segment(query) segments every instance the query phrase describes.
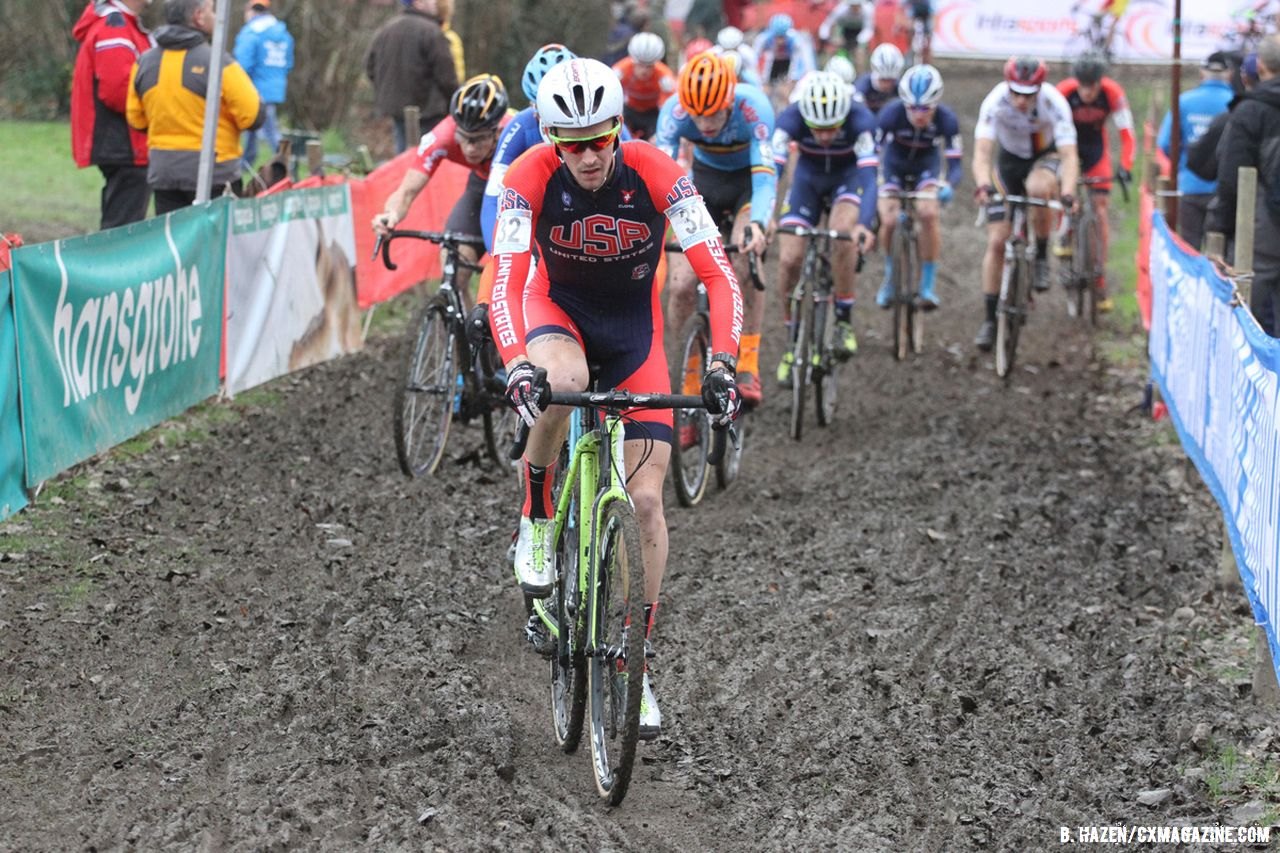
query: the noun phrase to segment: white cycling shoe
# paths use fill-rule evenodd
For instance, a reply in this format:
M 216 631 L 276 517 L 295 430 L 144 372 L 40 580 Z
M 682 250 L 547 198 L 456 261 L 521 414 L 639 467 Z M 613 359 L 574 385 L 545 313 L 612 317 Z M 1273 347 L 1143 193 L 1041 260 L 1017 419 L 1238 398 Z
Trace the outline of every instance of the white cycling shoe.
M 661 732 L 661 713 L 650 683 L 649 676 L 645 671 L 642 681 L 643 689 L 641 700 L 638 736 L 642 740 L 653 740 L 659 737 Z
M 554 578 L 554 548 L 552 540 L 554 525 L 551 519 L 533 519 L 521 517 L 513 564 L 516 576 L 523 591 L 531 596 L 541 598 L 551 594 Z

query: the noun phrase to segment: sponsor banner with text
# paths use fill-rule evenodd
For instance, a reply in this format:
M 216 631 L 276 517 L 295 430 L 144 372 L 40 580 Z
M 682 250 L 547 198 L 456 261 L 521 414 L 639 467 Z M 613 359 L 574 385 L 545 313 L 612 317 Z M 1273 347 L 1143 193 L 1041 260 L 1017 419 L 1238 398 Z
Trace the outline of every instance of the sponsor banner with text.
M 344 183 L 310 189 L 294 189 L 260 198 L 232 202 L 226 248 L 226 390 L 232 395 L 284 374 L 362 348 L 361 313 L 356 305 L 355 250 L 349 189 Z
M 1121 62 L 1162 62 L 1172 57 L 1174 0 L 1129 0 L 1117 23 L 1107 15 L 1096 19 L 1104 0 L 1044 0 L 1035 4 L 1020 0 L 935 0 L 933 47 L 937 56 L 1006 58 L 1014 54 L 1032 54 L 1051 60 L 1073 57 L 1089 48 L 1091 27 L 1100 26 L 1104 40 L 1115 23 L 1110 42 L 1114 57 Z M 1182 0 L 1182 57 L 1193 62 L 1226 45 L 1242 22 L 1244 12 L 1256 4 L 1256 0 Z
M 0 521 L 25 507 L 27 501 L 24 486 L 24 466 L 18 402 L 19 398 L 15 335 L 12 308 L 11 276 L 6 268 L 7 259 L 0 259 Z
M 1150 263 L 1153 302 L 1149 344 L 1150 365 L 1185 449 L 1221 507 L 1239 570 L 1257 622 L 1265 627 L 1274 661 L 1280 669 L 1280 652 L 1274 620 L 1280 609 L 1280 430 L 1279 426 L 1280 342 L 1265 335 L 1245 306 L 1232 306 L 1232 288 L 1203 257 L 1189 251 L 1171 233 L 1163 216 L 1156 212 L 1153 217 Z
M 217 391 L 222 326 L 227 201 L 219 200 L 118 229 L 20 248 L 12 252 L 20 382 L 28 485 L 37 483 L 196 404 Z

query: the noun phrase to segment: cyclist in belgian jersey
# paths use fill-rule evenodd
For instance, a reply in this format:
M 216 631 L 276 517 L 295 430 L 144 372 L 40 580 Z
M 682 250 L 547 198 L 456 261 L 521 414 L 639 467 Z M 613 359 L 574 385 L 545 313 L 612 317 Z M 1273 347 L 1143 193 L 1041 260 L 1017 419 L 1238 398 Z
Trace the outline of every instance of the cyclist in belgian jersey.
M 738 405 L 734 374 L 742 307 L 741 296 L 714 222 L 683 169 L 656 147 L 642 142 L 618 143 L 623 109 L 622 88 L 612 69 L 595 59 L 573 59 L 553 67 L 540 83 L 537 100 L 539 119 L 551 143 L 531 150 L 508 171 L 497 224 L 494 249 L 496 270 L 490 325 L 508 372 L 507 399 L 532 428 L 525 455 L 526 491 L 514 566 L 524 592 L 545 597 L 553 584 L 552 470 L 568 430 L 569 410 L 545 405 L 546 386 L 535 381 L 535 366 L 546 369 L 548 387 L 565 392 L 586 390 L 590 364 L 598 365 L 600 388 L 624 388 L 634 393 L 668 393 L 670 384 L 663 344 L 663 317 L 654 272 L 663 249 L 668 220 L 710 295 L 713 353 L 703 384 L 704 398 L 721 404 L 723 417 L 733 417 Z M 670 410 L 636 410 L 627 416 L 624 445 L 628 485 L 641 529 L 646 585 L 646 637 L 652 629 L 667 555 L 667 531 L 663 513 L 663 488 L 673 432 Z M 661 716 L 646 674 L 641 712 L 642 735 L 657 737 Z M 525 285 L 535 243 L 539 253 L 534 277 Z
M 383 211 L 372 218 L 372 229 L 379 235 L 386 235 L 406 216 L 414 200 L 426 186 L 441 162 L 447 160 L 466 166 L 471 171 L 462 195 L 454 205 L 445 224 L 445 230 L 480 236 L 482 198 L 498 136 L 509 120 L 507 94 L 500 79 L 489 73 L 468 79 L 452 95 L 449 114 L 420 139 L 416 157 L 397 188 L 386 200 Z M 459 246 L 459 253 L 474 263 L 480 254 L 470 246 Z M 465 299 L 470 302 L 470 288 L 460 287 Z M 459 282 L 471 273 L 459 269 Z
M 919 253 L 921 270 L 918 294 L 921 307 L 930 311 L 941 304 L 936 292 L 936 263 L 941 253 L 940 206 L 951 200 L 954 186 L 962 177 L 962 144 L 959 123 L 955 113 L 941 102 L 944 86 L 941 75 L 932 65 L 916 65 L 906 72 L 899 85 L 899 99 L 888 105 L 881 113 L 878 126 L 883 182 L 880 189 L 879 212 L 881 227 L 879 238 L 882 246 L 890 246 L 900 210 L 900 195 L 903 191 L 934 192 L 937 198 L 916 198 L 915 215 L 920 226 Z M 886 255 L 885 278 L 877 295 L 877 304 L 884 308 L 890 308 L 893 296 L 893 257 Z
M 712 52 L 700 53 L 682 68 L 678 80 L 678 97 L 665 103 L 653 143 L 674 159 L 682 138 L 693 144 L 692 180 L 718 224 L 742 249 L 762 255 L 766 244 L 766 231 L 774 210 L 777 179 L 770 139 L 774 126 L 774 113 L 767 97 L 756 87 L 737 83 L 727 62 Z M 754 288 L 748 288 L 737 380 L 745 402 L 757 407 L 762 401 L 758 355 L 765 300 Z M 668 320 L 679 330 L 696 307 L 697 277 L 685 258 L 672 256 L 667 287 L 670 302 Z M 740 252 L 735 263 L 741 277 L 746 257 Z
M 897 97 L 898 84 L 905 68 L 905 60 L 901 51 L 891 43 L 878 46 L 872 53 L 869 62 L 869 71 L 858 77 L 853 83 L 858 96 L 871 112 L 877 116 L 886 105 Z
M 1053 85 L 1044 85 L 1048 70 L 1042 59 L 1012 56 L 1003 67 L 1005 80 L 996 86 L 981 104 L 975 134 L 975 148 L 972 165 L 977 203 L 988 206 L 988 242 L 982 269 L 982 284 L 985 302 L 984 320 L 975 338 L 975 346 L 988 352 L 994 344 L 997 306 L 1004 259 L 1004 245 L 1013 226 L 1004 203 L 990 204 L 993 195 L 1021 195 L 1048 200 L 1060 198 L 1064 208 L 1074 208 L 1073 192 L 1079 173 L 1076 130 L 1067 101 Z M 1039 206 L 1031 211 L 1030 219 L 1035 238 L 1034 289 L 1041 291 L 1049 289 L 1048 243 L 1054 217 L 1053 211 Z
M 1099 54 L 1086 52 L 1076 59 L 1072 68 L 1073 76 L 1058 83 L 1058 88 L 1069 104 L 1077 133 L 1080 167 L 1085 177 L 1101 181 L 1088 186 L 1098 218 L 1101 258 L 1107 259 L 1109 243 L 1109 206 L 1110 182 L 1113 175 L 1126 183 L 1131 179 L 1136 146 L 1132 117 L 1124 90 L 1118 82 L 1106 75 L 1107 60 Z M 1106 127 L 1109 118 L 1114 124 L 1121 140 L 1120 163 L 1118 168 L 1113 167 Z M 1112 311 L 1113 303 L 1109 294 L 1104 271 L 1095 285 L 1098 311 Z
M 613 66 L 621 82 L 624 94 L 624 123 L 636 139 L 646 139 L 652 136 L 656 127 L 661 105 L 675 93 L 676 81 L 674 71 L 663 62 L 667 47 L 661 37 L 652 32 L 640 32 L 633 36 L 628 44 L 628 55 Z
M 787 104 L 793 87 L 805 74 L 817 68 L 813 43 L 808 33 L 795 28 L 792 18 L 788 15 L 780 13 L 771 17 L 767 25 L 756 38 L 754 49 L 759 58 L 761 78 L 768 92 L 777 104 Z
M 833 72 L 823 71 L 808 74 L 800 84 L 798 99 L 780 114 L 772 142 L 775 159 L 793 178 L 777 224 L 816 227 L 824 213 L 829 210 L 827 228 L 854 233 L 855 242 L 837 241 L 833 244 L 832 271 L 835 291 L 836 345 L 839 354 L 847 358 L 858 349 L 851 318 L 855 294 L 856 262 L 854 246 L 868 250 L 875 244 L 872 228 L 878 164 L 874 139 L 875 119 L 863 105 L 855 102 L 846 83 Z M 784 321 L 790 326 L 790 295 L 799 278 L 807 241 L 802 237 L 784 232 L 777 235 L 780 247 L 778 288 L 784 307 Z M 788 348 L 779 364 L 776 375 L 779 384 L 790 387 L 794 353 Z

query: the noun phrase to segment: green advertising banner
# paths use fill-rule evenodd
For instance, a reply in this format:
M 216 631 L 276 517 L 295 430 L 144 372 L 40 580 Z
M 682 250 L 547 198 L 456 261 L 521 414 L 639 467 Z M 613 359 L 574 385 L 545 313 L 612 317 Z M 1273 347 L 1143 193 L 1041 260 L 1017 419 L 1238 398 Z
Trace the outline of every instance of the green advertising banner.
M 26 494 L 24 488 L 22 442 L 18 403 L 18 379 L 11 295 L 10 272 L 0 270 L 0 521 L 26 506 Z
M 27 485 L 33 485 L 184 410 L 217 392 L 222 330 L 227 201 L 220 200 L 121 228 L 17 249 L 12 253 Z

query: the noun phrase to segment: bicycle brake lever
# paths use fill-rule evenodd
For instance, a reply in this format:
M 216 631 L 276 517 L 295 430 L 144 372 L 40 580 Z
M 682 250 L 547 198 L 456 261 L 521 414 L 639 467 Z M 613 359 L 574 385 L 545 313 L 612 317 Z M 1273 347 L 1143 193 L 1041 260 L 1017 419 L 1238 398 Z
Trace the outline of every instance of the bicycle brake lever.
M 379 234 L 376 239 L 372 254 L 370 261 L 377 261 L 382 245 L 386 238 L 385 235 Z

